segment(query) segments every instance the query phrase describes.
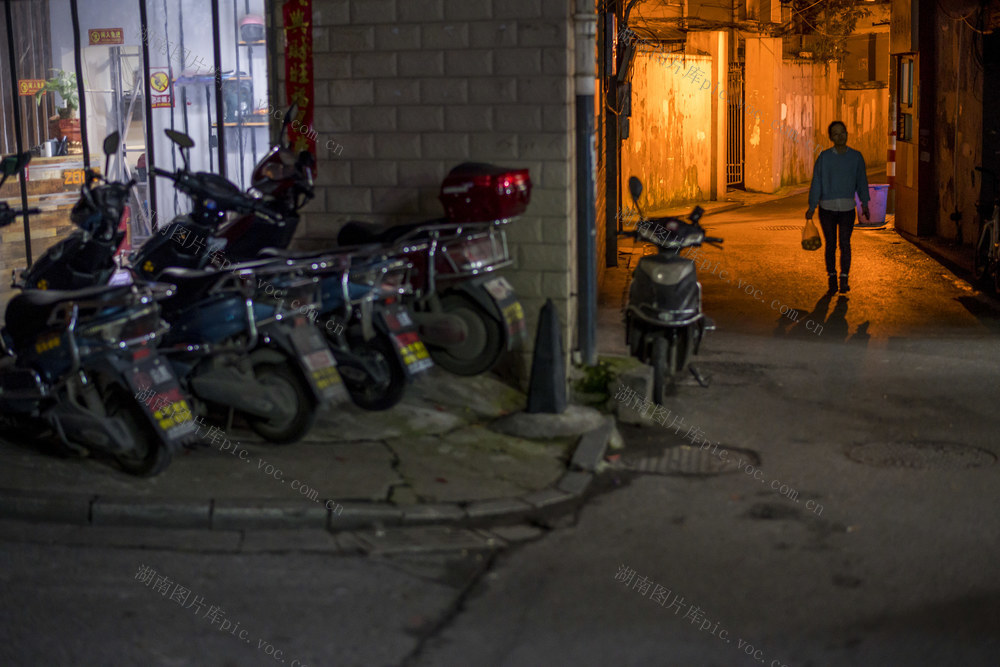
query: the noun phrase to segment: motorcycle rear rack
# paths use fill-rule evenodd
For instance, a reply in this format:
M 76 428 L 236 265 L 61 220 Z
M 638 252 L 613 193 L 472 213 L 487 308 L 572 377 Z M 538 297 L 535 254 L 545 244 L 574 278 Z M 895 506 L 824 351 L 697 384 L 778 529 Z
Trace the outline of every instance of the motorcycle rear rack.
M 440 274 L 450 279 L 464 279 L 499 270 L 513 264 L 504 226 L 517 218 L 506 218 L 487 222 L 429 224 L 414 229 L 396 241 L 395 247 L 404 254 L 424 250 L 418 246 L 405 247 L 408 240 L 419 240 L 427 243 L 427 258 L 426 295 L 418 288 L 418 296 L 422 297 L 435 292 Z M 464 246 L 483 241 L 490 247 L 484 257 L 471 263 L 461 263 L 448 250 L 459 251 Z M 438 263 L 439 256 L 447 268 L 446 272 L 439 270 Z

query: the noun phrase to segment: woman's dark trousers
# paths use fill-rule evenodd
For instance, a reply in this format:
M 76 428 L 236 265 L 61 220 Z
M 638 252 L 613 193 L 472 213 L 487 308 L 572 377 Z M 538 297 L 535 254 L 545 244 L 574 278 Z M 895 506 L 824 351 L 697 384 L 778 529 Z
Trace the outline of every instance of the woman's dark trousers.
M 839 239 L 840 251 L 840 273 L 845 276 L 849 274 L 851 259 L 851 251 L 850 240 L 855 221 L 855 211 L 830 211 L 819 207 L 819 218 L 825 242 L 825 261 L 828 274 L 836 275 L 836 245 Z

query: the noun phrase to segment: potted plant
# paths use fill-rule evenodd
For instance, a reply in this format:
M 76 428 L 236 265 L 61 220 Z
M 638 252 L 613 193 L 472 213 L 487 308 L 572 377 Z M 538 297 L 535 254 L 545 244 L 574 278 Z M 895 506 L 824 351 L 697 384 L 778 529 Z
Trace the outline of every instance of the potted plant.
M 54 70 L 55 76 L 47 81 L 44 86 L 36 95 L 36 103 L 40 106 L 42 96 L 48 92 L 57 92 L 62 100 L 63 106 L 57 109 L 58 115 L 49 117 L 49 136 L 55 138 L 67 137 L 70 142 L 81 142 L 80 120 L 75 117 L 79 102 L 76 76 L 74 72 L 68 72 L 64 70 Z
M 56 76 L 48 80 L 43 87 L 36 95 L 36 103 L 40 106 L 42 96 L 47 92 L 53 91 L 59 94 L 65 106 L 58 108 L 59 119 L 69 119 L 73 118 L 78 107 L 78 97 L 77 82 L 75 73 L 62 70 L 52 70 L 56 72 Z

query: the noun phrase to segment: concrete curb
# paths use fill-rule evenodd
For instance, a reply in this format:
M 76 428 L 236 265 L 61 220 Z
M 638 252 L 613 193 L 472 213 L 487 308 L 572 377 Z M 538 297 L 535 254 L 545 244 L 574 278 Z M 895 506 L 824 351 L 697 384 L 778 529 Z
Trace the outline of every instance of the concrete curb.
M 516 523 L 529 519 L 547 518 L 570 511 L 582 500 L 593 479 L 596 467 L 603 458 L 614 430 L 613 418 L 608 418 L 598 427 L 582 435 L 562 477 L 551 487 L 515 497 L 466 502 L 398 506 L 382 502 L 352 502 L 333 505 L 319 499 L 314 505 L 283 499 L 196 499 L 60 494 L 0 488 L 0 520 L 14 520 L 100 527 L 132 527 L 223 531 L 317 528 L 336 533 L 389 526 L 414 527 L 454 525 L 469 529 Z

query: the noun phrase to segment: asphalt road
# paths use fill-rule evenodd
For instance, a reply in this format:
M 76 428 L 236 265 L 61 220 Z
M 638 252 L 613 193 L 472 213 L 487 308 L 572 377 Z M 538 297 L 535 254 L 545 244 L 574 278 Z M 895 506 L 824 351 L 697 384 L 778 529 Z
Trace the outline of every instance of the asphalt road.
M 797 231 L 765 228 L 799 225 L 803 207 L 793 199 L 705 219 L 711 230 L 726 238 L 726 251 L 705 250 L 731 269 L 734 283 L 703 272 L 706 310 L 720 323 L 698 363 L 713 380 L 709 388 L 683 381 L 668 404 L 677 428 L 652 423 L 624 429 L 626 458 L 691 444 L 682 438 L 692 428 L 740 466 L 718 475 L 659 475 L 612 468 L 603 472 L 598 491 L 573 518 L 524 533 L 526 539 L 496 553 L 427 536 L 395 554 L 366 558 L 325 553 L 324 537 L 296 533 L 212 536 L 186 531 L 174 533 L 0 525 L 0 663 L 7 665 L 502 665 L 829 666 L 996 665 L 1000 654 L 1000 579 L 994 565 L 1000 546 L 997 416 L 998 352 L 994 304 L 891 232 L 857 231 L 853 292 L 824 301 L 825 279 L 820 256 L 799 250 Z M 169 597 L 179 584 L 204 600 L 188 609 Z M 170 594 L 161 582 L 136 579 L 144 565 L 173 580 Z M 801 312 L 798 323 L 771 308 L 774 299 Z M 209 619 L 210 606 L 222 608 L 231 626 Z M 822 331 L 805 330 L 805 317 L 821 323 Z

